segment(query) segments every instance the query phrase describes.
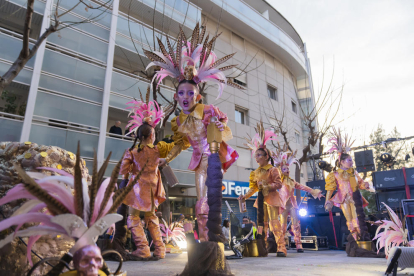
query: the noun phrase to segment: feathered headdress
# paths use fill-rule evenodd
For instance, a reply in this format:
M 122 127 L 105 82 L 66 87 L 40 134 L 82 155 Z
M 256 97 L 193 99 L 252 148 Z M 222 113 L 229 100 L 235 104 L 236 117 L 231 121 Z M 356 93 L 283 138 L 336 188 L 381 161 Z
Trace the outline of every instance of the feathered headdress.
M 130 113 L 128 114 L 131 118 L 126 127 L 126 128 L 130 130 L 127 135 L 136 131 L 143 123 L 147 123 L 155 128 L 158 123 L 162 124 L 166 111 L 169 112 L 172 107 L 172 103 L 165 107 L 167 108 L 160 107 L 156 101 L 149 101 L 150 88 L 148 87 L 147 93 L 145 102 L 141 94 L 141 100 L 138 101 L 134 99 L 126 104 L 129 105 L 126 109 L 130 109 Z
M 295 163 L 300 167 L 298 159 L 296 158 L 297 150 L 293 153 L 290 152 L 286 144 L 282 148 L 278 142 L 278 148 L 274 151 L 272 156 L 276 165 L 278 166 L 287 165 L 289 166 Z
M 277 136 L 277 134 L 270 130 L 265 130 L 262 121 L 260 121 L 255 129 L 256 133 L 252 139 L 250 136 L 244 138 L 247 142 L 248 143 L 244 144 L 252 150 L 252 155 L 260 148 L 266 149 L 266 142 L 272 140 L 276 140 Z
M 32 264 L 31 255 L 31 249 L 34 243 L 43 235 L 51 234 L 55 235 L 62 234 L 77 239 L 74 248 L 94 243 L 94 239 L 99 235 L 103 234 L 105 230 L 121 219 L 120 215 L 114 213 L 137 181 L 136 180 L 125 188 L 114 191 L 117 181 L 122 159 L 115 167 L 110 178 L 102 181 L 110 158 L 110 154 L 98 172 L 96 154 L 94 160 L 92 181 L 88 188 L 86 180 L 82 178 L 80 162 L 80 152 L 78 143 L 77 157 L 73 176 L 62 170 L 42 167 L 36 169 L 52 171 L 61 175 L 47 176 L 41 173 L 25 172 L 19 165 L 15 164 L 15 169 L 23 179 L 22 183 L 9 190 L 5 196 L 0 199 L 0 205 L 21 199 L 28 199 L 25 203 L 8 218 L 0 222 L 0 232 L 12 226 L 17 225 L 15 231 L 0 242 L 0 248 L 9 243 L 16 237 L 29 237 L 27 252 L 28 261 Z M 19 230 L 25 223 L 34 223 L 39 224 L 23 230 Z M 74 190 L 73 194 L 70 188 Z
M 414 247 L 414 240 L 408 242 L 408 231 L 405 224 L 405 217 L 403 223 L 391 208 L 383 202 L 382 203 L 386 208 L 390 217 L 391 221 L 387 220 L 381 220 L 374 223 L 381 225 L 377 228 L 376 235 L 373 240 L 377 239 L 376 245 L 378 249 L 378 253 L 384 246 L 386 256 L 388 256 L 392 247 L 399 246 L 403 246 Z
M 216 35 L 209 42 L 209 34 L 204 41 L 204 37 L 207 27 L 203 25 L 200 30 L 198 22 L 193 31 L 190 42 L 189 42 L 181 28 L 178 36 L 176 50 L 172 48 L 168 36 L 166 39 L 168 51 L 159 38 L 157 38 L 161 53 L 157 51 L 152 52 L 144 50 L 145 55 L 151 60 L 146 69 L 146 70 L 153 66 L 159 66 L 161 69 L 155 73 L 153 80 L 157 81 L 158 85 L 165 77 L 169 76 L 181 82 L 183 80 L 192 80 L 197 84 L 210 81 L 219 85 L 219 94 L 217 100 L 221 95 L 226 84 L 239 89 L 244 89 L 242 86 L 238 85 L 227 79 L 223 72 L 237 66 L 235 65 L 229 65 L 218 68 L 218 66 L 232 58 L 235 53 L 226 56 L 218 60 L 212 49 L 213 45 L 217 38 L 220 34 Z
M 331 138 L 329 138 L 328 143 L 331 143 L 331 148 L 327 152 L 333 155 L 336 152 L 338 155 L 338 161 L 342 153 L 348 153 L 351 151 L 351 147 L 355 140 L 351 141 L 351 136 L 350 138 L 347 134 L 343 137 L 341 133 L 340 129 L 338 129 L 332 128 Z

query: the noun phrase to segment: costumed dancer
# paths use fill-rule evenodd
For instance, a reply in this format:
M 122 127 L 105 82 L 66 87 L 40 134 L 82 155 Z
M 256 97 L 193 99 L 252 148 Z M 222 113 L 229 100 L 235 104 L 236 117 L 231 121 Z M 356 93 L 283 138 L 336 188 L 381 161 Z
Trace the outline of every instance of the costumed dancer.
M 136 137 L 134 143 L 129 150 L 126 151 L 121 165 L 120 174 L 124 175 L 125 180 L 130 176 L 129 183 L 134 181 L 138 172 L 143 171 L 142 176 L 123 202 L 129 209 L 127 221 L 127 225 L 132 234 L 132 238 L 137 248 L 132 254 L 139 258 L 146 259 L 151 257 L 149 245 L 141 222 L 140 213 L 144 211 L 144 219 L 154 244 L 155 248 L 153 255 L 154 259 L 165 258 L 165 246 L 162 240 L 158 218 L 155 214 L 155 209 L 166 199 L 165 195 L 165 191 L 161 181 L 161 175 L 158 166 L 163 160 L 174 145 L 173 143 L 160 142 L 154 146 L 156 125 L 162 121 L 164 113 L 156 101 L 147 101 L 146 103 L 134 100 L 127 103 L 131 105 L 131 119 L 127 126 L 131 132 L 135 132 Z M 139 144 L 136 146 L 137 140 L 139 140 Z M 143 170 L 144 165 L 147 167 Z
M 61 258 L 60 262 L 49 271 L 47 275 L 60 275 L 65 267 L 64 263 L 69 264 L 72 260 L 77 274 L 72 271 L 61 274 L 66 275 L 96 276 L 110 274 L 108 268 L 104 262 L 99 248 L 95 243 L 98 236 L 104 234 L 109 227 L 113 228 L 115 223 L 123 218 L 115 212 L 140 176 L 140 172 L 131 185 L 114 193 L 121 164 L 121 159 L 113 170 L 111 177 L 102 182 L 110 155 L 98 172 L 96 154 L 94 160 L 92 181 L 88 188 L 87 179 L 82 179 L 79 144 L 74 169 L 74 176 L 64 171 L 53 168 L 42 167 L 37 169 L 50 171 L 59 174 L 54 176 L 48 176 L 44 174 L 30 172 L 26 173 L 17 163 L 13 165 L 22 179 L 22 183 L 9 190 L 5 196 L 0 199 L 0 206 L 15 200 L 27 199 L 27 200 L 11 217 L 0 222 L 0 232 L 12 226 L 17 225 L 16 231 L 0 241 L 0 248 L 17 237 L 29 237 L 27 244 L 27 258 L 32 266 L 31 249 L 35 242 L 43 235 L 65 235 L 71 237 L 76 241 L 74 246 Z M 18 230 L 26 223 L 37 224 L 23 230 Z M 35 265 L 29 273 L 33 272 L 36 266 L 48 260 L 47 257 Z
M 265 145 L 267 141 L 276 139 L 276 134 L 268 130 L 264 130 L 263 124 L 261 121 L 255 129 L 257 132 L 253 138 L 245 138 L 248 142 L 247 146 L 252 150 L 252 154 L 255 158 L 260 167 L 250 173 L 249 185 L 249 189 L 246 194 L 239 197 L 239 199 L 247 199 L 257 192 L 262 191 L 264 198 L 264 208 L 267 209 L 267 213 L 270 221 L 270 229 L 274 234 L 277 245 L 277 257 L 286 257 L 287 251 L 282 227 L 279 220 L 279 216 L 282 210 L 282 203 L 277 189 L 283 188 L 279 169 L 274 166 L 274 162 L 272 157 L 272 153 Z M 258 208 L 258 203 L 256 200 L 255 207 Z
M 312 189 L 295 181 L 289 177 L 290 171 L 289 167 L 294 163 L 299 164 L 296 158 L 297 150 L 293 154 L 289 152 L 286 146 L 281 150 L 277 150 L 274 159 L 276 165 L 279 166 L 282 173 L 281 180 L 282 178 L 282 187 L 279 191 L 279 194 L 283 211 L 280 215 L 280 220 L 283 231 L 283 236 L 285 236 L 287 229 L 287 219 L 289 214 L 291 217 L 292 227 L 297 252 L 304 253 L 301 241 L 301 230 L 300 221 L 297 214 L 298 206 L 294 195 L 295 189 L 303 190 L 311 194 L 315 199 L 323 197 L 320 189 Z
M 174 133 L 173 138 L 175 145 L 164 160 L 168 163 L 179 155 L 181 151 L 193 146 L 193 154 L 188 169 L 195 172 L 195 182 L 197 195 L 196 212 L 200 241 L 208 240 L 206 227 L 209 208 L 207 202 L 207 189 L 206 185 L 208 158 L 211 154 L 207 140 L 207 126 L 213 116 L 217 118 L 215 123 L 222 133 L 222 139 L 219 152 L 220 158 L 224 172 L 233 164 L 238 157 L 238 153 L 224 142 L 232 139 L 231 129 L 226 125 L 228 120 L 226 114 L 222 113 L 217 107 L 197 103 L 202 99 L 198 85 L 208 82 L 215 83 L 219 85 L 219 99 L 225 86 L 229 85 L 243 90 L 243 87 L 228 81 L 223 71 L 233 68 L 236 65 L 230 65 L 217 68 L 223 63 L 230 59 L 234 54 L 218 59 L 212 50 L 213 45 L 218 35 L 214 36 L 209 42 L 209 36 L 203 39 L 207 28 L 203 25 L 200 32 L 198 22 L 191 36 L 191 41 L 187 41 L 184 33 L 181 29 L 177 39 L 177 47 L 175 51 L 172 47 L 167 36 L 166 40 L 168 47 L 168 52 L 159 38 L 158 40 L 161 52 L 152 52 L 144 50 L 145 55 L 152 61 L 147 68 L 154 66 L 159 66 L 160 70 L 156 72 L 153 81 L 159 83 L 168 76 L 176 80 L 178 84 L 174 97 L 182 110 L 179 116 L 172 119 L 171 126 Z
M 338 155 L 335 165 L 334 171 L 328 174 L 325 181 L 326 181 L 325 189 L 327 190 L 325 208 L 327 211 L 331 211 L 334 205 L 341 208 L 347 221 L 347 226 L 355 241 L 361 240 L 366 241 L 370 240 L 365 223 L 365 216 L 363 208 L 368 205 L 367 200 L 360 193 L 359 189 L 369 190 L 369 183 L 364 181 L 353 167 L 353 159 L 349 153 L 351 149 L 350 148 L 353 143 L 350 138 L 346 135 L 342 137 L 340 130 L 333 129 L 332 137 L 327 141 L 332 144 L 332 148 L 328 151 L 334 155 L 335 151 Z M 337 189 L 337 193 L 332 197 L 332 194 Z

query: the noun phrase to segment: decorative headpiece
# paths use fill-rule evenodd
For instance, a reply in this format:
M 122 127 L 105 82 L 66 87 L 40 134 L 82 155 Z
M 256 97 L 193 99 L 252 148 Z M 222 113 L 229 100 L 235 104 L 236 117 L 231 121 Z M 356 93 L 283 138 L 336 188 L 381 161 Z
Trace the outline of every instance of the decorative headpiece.
M 16 231 L 0 241 L 0 248 L 9 243 L 16 237 L 29 237 L 27 252 L 28 261 L 32 264 L 31 255 L 31 249 L 34 243 L 43 235 L 51 234 L 55 235 L 62 234 L 73 238 L 77 241 L 74 246 L 69 252 L 73 255 L 78 250 L 87 245 L 95 245 L 96 238 L 116 222 L 123 218 L 115 213 L 118 207 L 130 191 L 136 182 L 124 188 L 114 192 L 122 159 L 118 163 L 112 173 L 111 177 L 102 182 L 105 171 L 109 161 L 110 155 L 98 172 L 96 154 L 94 160 L 92 180 L 88 190 L 86 179 L 82 179 L 80 163 L 80 152 L 78 144 L 74 176 L 58 169 L 41 167 L 36 169 L 52 171 L 61 175 L 49 176 L 39 173 L 25 172 L 19 165 L 15 165 L 16 170 L 22 178 L 23 182 L 10 189 L 4 197 L 0 199 L 0 205 L 21 199 L 28 199 L 10 218 L 0 221 L 0 232 L 12 226 L 17 225 Z M 25 223 L 41 223 L 23 230 L 19 230 Z M 74 189 L 74 195 L 70 189 Z
M 388 256 L 392 247 L 399 246 L 403 246 L 414 247 L 414 240 L 408 242 L 408 229 L 406 229 L 405 220 L 404 217 L 403 223 L 391 208 L 383 202 L 382 203 L 386 208 L 388 212 L 389 216 L 391 220 L 384 220 L 376 221 L 375 224 L 381 225 L 377 228 L 376 235 L 373 239 L 378 239 L 376 244 L 379 252 L 381 248 L 385 247 L 385 252 L 386 256 Z
M 244 138 L 247 142 L 248 143 L 244 144 L 252 150 L 252 155 L 260 148 L 264 149 L 269 152 L 270 155 L 272 153 L 266 149 L 266 142 L 272 140 L 276 140 L 277 136 L 277 134 L 270 130 L 265 130 L 262 121 L 260 121 L 255 129 L 256 133 L 252 139 L 248 134 L 248 138 Z
M 159 106 L 159 104 L 155 101 L 149 101 L 150 90 L 148 86 L 148 88 L 145 103 L 141 95 L 141 101 L 133 100 L 128 102 L 127 105 L 131 105 L 125 109 L 130 109 L 130 113 L 128 114 L 131 118 L 126 127 L 126 128 L 131 130 L 127 135 L 131 133 L 136 131 L 142 124 L 147 123 L 155 128 L 158 123 L 162 123 L 162 121 L 165 115 L 166 110 L 170 111 L 170 108 L 173 108 L 171 104 L 166 107 L 165 109 Z
M 351 139 L 347 134 L 343 137 L 341 133 L 340 129 L 338 129 L 332 128 L 331 138 L 329 138 L 328 143 L 329 143 L 333 146 L 327 152 L 333 155 L 336 152 L 338 155 L 338 159 L 339 161 L 341 155 L 345 153 L 347 154 L 351 151 L 351 147 L 355 140 L 351 141 Z
M 295 163 L 300 167 L 298 159 L 296 158 L 297 150 L 293 153 L 290 152 L 286 144 L 282 147 L 281 147 L 278 142 L 278 147 L 273 154 L 272 158 L 273 157 L 275 164 L 275 165 L 280 166 L 285 165 L 289 166 Z
M 168 51 L 158 37 L 157 39 L 161 52 L 155 51 L 153 52 L 144 50 L 145 55 L 153 62 L 148 64 L 147 69 L 153 66 L 159 66 L 161 69 L 155 73 L 153 80 L 156 80 L 158 85 L 165 77 L 169 76 L 176 79 L 180 82 L 184 80 L 192 80 L 197 84 L 209 81 L 219 84 L 219 94 L 217 99 L 220 97 L 226 84 L 239 89 L 244 89 L 242 86 L 238 85 L 227 79 L 223 72 L 237 66 L 235 65 L 230 65 L 219 68 L 217 67 L 233 57 L 235 53 L 226 56 L 218 60 L 212 49 L 214 42 L 221 33 L 215 36 L 209 41 L 209 34 L 203 41 L 206 30 L 206 26 L 202 25 L 201 31 L 198 22 L 193 31 L 192 36 L 189 42 L 181 28 L 178 37 L 176 50 L 172 49 L 168 36 L 166 39 Z

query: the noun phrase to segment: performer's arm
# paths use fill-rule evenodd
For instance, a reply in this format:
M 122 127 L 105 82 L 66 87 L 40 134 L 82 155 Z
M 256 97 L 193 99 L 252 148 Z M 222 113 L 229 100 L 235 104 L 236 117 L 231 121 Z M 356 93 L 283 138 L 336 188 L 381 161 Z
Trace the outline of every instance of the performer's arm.
M 123 174 L 124 179 L 128 179 L 129 176 L 129 172 L 131 171 L 131 166 L 133 162 L 132 158 L 132 154 L 130 150 L 128 149 L 127 149 L 124 155 L 121 165 L 120 172 L 119 172 L 122 176 Z
M 282 188 L 282 182 L 279 169 L 278 170 L 275 166 L 274 168 L 271 168 L 269 174 L 268 183 L 262 183 L 263 185 L 264 194 L 267 194 L 267 192 L 274 191 L 275 191 L 278 189 Z
M 313 189 L 307 186 L 301 184 L 295 181 L 295 189 L 297 189 L 305 191 L 311 194 L 315 199 L 318 198 L 320 199 L 322 196 L 323 198 L 322 191 L 318 189 Z
M 257 181 L 256 180 L 255 173 L 253 170 L 250 174 L 249 181 L 249 189 L 247 193 L 243 196 L 240 197 L 244 197 L 246 199 L 250 198 L 250 197 L 258 191 Z
M 167 143 L 163 141 L 161 141 L 157 144 L 157 148 L 159 152 L 160 156 L 160 158 L 166 158 L 169 152 L 174 148 L 175 144 L 174 142 L 170 143 Z
M 333 171 L 332 173 L 329 173 L 325 180 L 326 183 L 325 188 L 327 190 L 326 197 L 325 209 L 328 211 L 331 211 L 333 207 L 333 203 L 330 200 L 334 191 L 336 190 L 337 186 L 336 179 Z
M 360 176 L 358 172 L 355 169 L 354 172 L 358 180 L 358 185 L 359 189 L 368 190 L 370 189 L 369 184 L 369 183 L 364 181 Z
M 165 159 L 168 164 L 170 162 L 180 154 L 182 150 L 184 150 L 190 147 L 191 145 L 188 140 L 186 136 L 181 134 L 178 130 L 178 125 L 176 121 L 179 118 L 177 117 L 171 120 L 171 128 L 174 133 L 173 137 L 174 145 L 168 153 Z

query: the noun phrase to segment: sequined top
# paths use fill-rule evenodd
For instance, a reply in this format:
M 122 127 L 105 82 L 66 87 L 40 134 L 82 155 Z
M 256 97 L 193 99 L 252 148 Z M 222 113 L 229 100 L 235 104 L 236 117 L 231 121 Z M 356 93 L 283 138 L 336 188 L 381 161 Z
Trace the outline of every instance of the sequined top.
M 268 164 L 255 170 L 250 173 L 249 184 L 249 190 L 245 196 L 246 199 L 250 197 L 259 190 L 257 183 L 258 181 L 262 181 L 263 185 L 263 190 L 262 190 L 264 197 L 264 202 L 271 206 L 280 207 L 283 205 L 280 199 L 279 192 L 276 190 L 281 188 L 282 185 L 279 168 L 274 167 L 270 164 Z M 254 205 L 257 206 L 257 199 Z
M 230 128 L 226 124 L 228 120 L 226 114 L 222 113 L 219 109 L 211 105 L 209 106 L 201 104 L 197 104 L 193 112 L 186 114 L 182 111 L 181 111 L 180 115 L 172 119 L 171 124 L 172 131 L 174 132 L 173 139 L 175 144 L 181 146 L 181 150 L 185 150 L 191 146 L 193 147 L 193 154 L 188 169 L 194 171 L 199 165 L 203 154 L 204 155 L 211 155 L 207 141 L 207 127 L 210 122 L 210 117 L 215 116 L 226 126 L 222 133 L 223 137 L 223 142 L 221 143 L 219 152 L 220 158 L 223 164 L 223 169 L 226 170 L 237 160 L 238 156 L 236 151 L 225 143 L 227 141 L 233 138 Z
M 345 171 L 339 168 L 337 171 L 329 173 L 325 181 L 326 182 L 325 189 L 328 191 L 333 191 L 337 189 L 337 193 L 330 199 L 338 208 L 345 200 L 347 195 L 350 195 L 352 198 L 353 193 L 359 189 L 366 189 L 365 184 L 363 180 L 359 175 L 357 171 L 352 168 Z M 363 201 L 363 206 L 369 205 L 365 198 L 362 197 Z
M 294 208 L 298 208 L 296 200 L 294 194 L 295 189 L 303 190 L 304 191 L 308 192 L 315 198 L 317 198 L 321 191 L 317 189 L 315 190 L 299 183 L 289 177 L 282 174 L 282 187 L 283 188 L 279 189 L 279 194 L 283 209 L 286 209 L 286 205 L 287 205 L 289 200 L 290 200 L 293 207 Z
M 158 167 L 159 159 L 164 158 L 174 145 L 174 143 L 159 142 L 156 146 L 149 144 L 145 146 L 141 146 L 141 150 L 139 153 L 136 148 L 131 151 L 126 150 L 121 166 L 120 173 L 127 177 L 131 173 L 130 183 L 132 182 L 148 160 L 147 164 L 137 183 L 134 187 L 132 191 L 128 194 L 123 203 L 138 210 L 145 211 L 151 211 L 151 191 L 153 194 L 155 207 L 157 207 L 166 199 L 165 195 L 165 191 L 162 184 L 160 172 Z

